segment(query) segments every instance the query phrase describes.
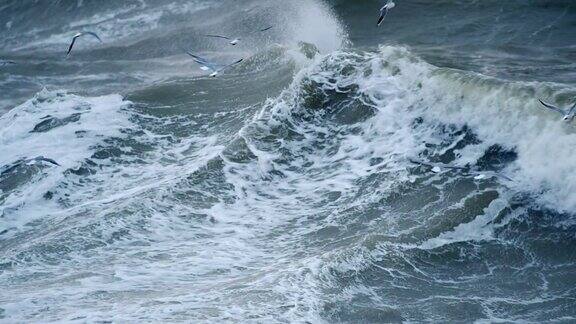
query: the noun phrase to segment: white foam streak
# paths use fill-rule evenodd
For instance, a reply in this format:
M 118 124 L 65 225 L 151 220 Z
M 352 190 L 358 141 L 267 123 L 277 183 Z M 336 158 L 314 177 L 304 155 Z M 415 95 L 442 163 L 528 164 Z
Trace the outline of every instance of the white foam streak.
M 439 236 L 428 240 L 419 245 L 419 248 L 427 250 L 435 249 L 448 244 L 452 244 L 460 242 L 476 241 L 477 242 L 492 240 L 495 226 L 492 222 L 496 219 L 499 213 L 508 206 L 508 202 L 502 198 L 494 201 L 485 209 L 483 214 L 480 215 L 470 222 L 461 224 L 451 231 L 443 233 Z M 502 227 L 502 224 L 497 225 Z

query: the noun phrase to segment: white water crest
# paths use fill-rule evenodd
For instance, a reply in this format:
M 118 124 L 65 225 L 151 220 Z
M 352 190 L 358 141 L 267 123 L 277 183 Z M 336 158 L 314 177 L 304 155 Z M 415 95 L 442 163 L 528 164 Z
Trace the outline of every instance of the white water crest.
M 482 142 L 476 145 L 469 145 L 457 152 L 456 165 L 463 165 L 477 160 L 487 148 L 495 144 L 516 151 L 519 157 L 508 169 L 506 174 L 514 179 L 514 188 L 534 193 L 538 200 L 549 207 L 561 211 L 576 211 L 576 176 L 572 171 L 576 166 L 576 161 L 570 158 L 576 143 L 575 126 L 564 122 L 555 114 L 542 109 L 537 99 L 541 97 L 552 97 L 576 93 L 574 89 L 559 85 L 551 84 L 501 81 L 472 73 L 435 67 L 422 61 L 403 48 L 393 47 L 382 47 L 379 53 L 363 56 L 365 61 L 359 71 L 369 72 L 346 77 L 341 80 L 337 80 L 337 84 L 355 83 L 360 87 L 359 92 L 365 95 L 379 111 L 379 115 L 395 112 L 394 119 L 422 117 L 438 123 L 470 127 Z M 434 142 L 434 138 L 428 139 L 426 134 L 418 134 L 422 140 Z M 342 59 L 339 66 L 345 66 L 347 61 Z M 433 132 L 433 129 L 424 129 L 423 132 Z
M 9 165 L 20 160 L 32 159 L 41 156 L 56 160 L 60 165 L 44 169 L 23 187 L 15 188 L 13 192 L 6 193 L 0 211 L 3 218 L 2 228 L 7 229 L 24 225 L 28 222 L 58 209 L 53 202 L 48 201 L 43 197 L 47 192 L 56 190 L 66 176 L 64 171 L 80 167 L 81 163 L 92 155 L 96 146 L 103 144 L 106 139 L 122 136 L 122 129 L 130 127 L 131 123 L 123 109 L 130 104 L 117 95 L 89 98 L 82 97 L 61 92 L 44 90 L 28 101 L 0 117 L 0 142 L 3 152 L 0 158 L 0 165 Z

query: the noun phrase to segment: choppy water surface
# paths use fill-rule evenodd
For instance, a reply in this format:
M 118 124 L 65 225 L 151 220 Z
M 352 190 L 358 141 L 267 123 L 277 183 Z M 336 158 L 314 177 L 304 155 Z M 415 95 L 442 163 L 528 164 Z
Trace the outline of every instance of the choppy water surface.
M 539 107 L 537 97 L 568 106 L 576 95 L 576 3 L 562 0 L 460 1 L 399 0 L 381 28 L 375 28 L 379 1 L 257 0 L 24 1 L 6 0 L 0 6 L 0 59 L 17 62 L 0 66 L 0 322 L 297 322 L 559 322 L 576 322 L 576 126 Z M 245 61 L 216 78 L 207 77 L 183 51 L 187 50 L 225 62 L 245 57 Z M 70 38 L 80 29 L 99 32 L 104 44 L 81 38 L 70 58 L 65 55 Z M 207 33 L 249 35 L 237 46 L 201 36 Z M 33 160 L 41 156 L 55 160 L 60 166 Z M 275 27 L 266 33 L 250 33 L 269 25 Z

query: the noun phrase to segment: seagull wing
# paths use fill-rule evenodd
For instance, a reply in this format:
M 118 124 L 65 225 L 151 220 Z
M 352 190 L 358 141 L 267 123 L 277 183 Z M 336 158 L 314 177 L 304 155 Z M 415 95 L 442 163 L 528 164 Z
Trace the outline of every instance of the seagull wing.
M 70 54 L 76 41 L 78 37 L 81 37 L 79 36 L 74 36 L 74 38 L 72 40 L 71 44 L 69 46 L 67 53 L 67 55 L 71 55 Z
M 476 180 L 480 180 L 484 178 L 497 178 L 504 179 L 508 181 L 513 182 L 514 180 L 509 177 L 494 171 L 473 171 L 469 174 L 473 175 Z
M 10 166 L 9 166 L 3 170 L 2 171 L 0 174 L 0 175 L 4 175 L 9 173 L 13 171 L 17 168 L 22 165 L 23 162 L 21 160 L 20 162 L 16 162 L 16 163 Z
M 221 71 L 225 69 L 240 63 L 245 59 L 240 59 L 230 64 L 224 66 L 218 69 L 218 71 Z
M 203 58 L 193 54 L 189 52 L 186 53 L 193 58 L 197 63 L 203 64 L 208 62 L 207 60 Z
M 193 58 L 195 62 L 199 64 L 203 69 L 204 70 L 208 69 L 214 71 L 216 71 L 216 65 L 213 63 L 203 58 L 193 54 L 189 52 L 186 53 Z
M 576 112 L 576 103 L 574 103 L 574 104 L 570 109 L 568 113 L 568 114 L 572 114 L 572 113 Z
M 507 176 L 503 175 L 499 173 L 495 173 L 496 176 L 503 179 L 507 180 L 511 182 L 513 182 L 515 181 L 511 178 Z
M 58 164 L 55 160 L 48 158 L 46 158 L 42 156 L 41 156 L 37 158 L 38 161 L 42 161 L 58 166 L 60 166 L 60 164 Z
M 264 32 L 269 30 L 273 28 L 275 26 L 268 26 L 268 27 L 256 30 L 249 33 L 245 34 L 245 36 L 253 35 L 254 34 Z
M 441 171 L 442 169 L 451 170 L 457 170 L 466 172 L 470 171 L 470 167 L 463 167 L 455 166 L 439 163 L 429 163 L 427 162 L 410 159 L 409 160 L 411 163 L 436 169 Z
M 539 102 L 545 107 L 551 110 L 553 110 L 562 114 L 565 114 L 565 111 L 557 107 L 550 104 L 546 103 L 543 101 L 539 99 Z
M 207 34 L 209 35 L 204 35 L 205 37 L 218 38 L 229 40 L 231 40 L 231 38 L 226 36 L 218 35 L 213 35 Z
M 67 54 L 68 56 L 71 52 L 75 43 L 78 38 L 84 36 L 84 35 L 88 35 L 92 36 L 102 43 L 102 40 L 96 33 L 88 31 L 87 32 L 83 32 L 79 33 L 74 36 L 72 41 L 67 52 Z
M 102 43 L 102 40 L 101 39 L 96 33 L 87 31 L 88 32 L 83 32 L 82 35 L 89 35 L 95 37 L 97 40 L 98 38 L 98 41 Z
M 380 26 L 386 17 L 388 13 L 388 8 L 386 6 L 381 9 L 381 11 L 380 16 L 377 23 L 377 26 Z
M 434 167 L 431 164 L 421 161 L 410 159 L 409 160 L 410 162 L 414 164 L 430 167 Z
M 192 53 L 187 51 L 186 53 L 194 59 L 200 61 L 206 61 L 205 59 Z
M 468 171 L 469 169 L 470 168 L 464 167 L 455 166 L 447 165 L 442 165 L 442 167 L 447 169 L 454 170 Z

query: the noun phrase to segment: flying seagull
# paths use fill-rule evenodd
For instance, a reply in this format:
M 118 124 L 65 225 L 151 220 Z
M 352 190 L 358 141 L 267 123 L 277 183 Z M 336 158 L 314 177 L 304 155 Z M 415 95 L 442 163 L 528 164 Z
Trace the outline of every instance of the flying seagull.
M 388 11 L 395 7 L 396 5 L 393 0 L 388 0 L 386 4 L 380 9 L 380 15 L 377 24 L 377 26 L 380 26 L 386 17 L 388 13 Z
M 42 162 L 46 162 L 53 165 L 59 166 L 61 165 L 54 160 L 43 156 L 40 156 L 36 157 L 36 158 L 28 160 L 27 164 L 30 165 L 31 165 Z
M 539 100 L 539 101 L 544 107 L 562 114 L 564 116 L 563 120 L 567 122 L 571 122 L 576 116 L 576 102 L 569 110 L 565 110 L 555 106 L 547 103 L 541 100 Z
M 444 164 L 437 163 L 435 164 L 422 161 L 415 160 L 409 159 L 411 163 L 427 167 L 434 173 L 440 173 L 445 170 L 454 170 L 467 171 L 470 169 L 469 168 L 453 166 Z
M 0 66 L 5 66 L 12 65 L 16 64 L 16 62 L 9 60 L 0 60 Z
M 232 37 L 220 35 L 208 34 L 209 35 L 204 35 L 205 37 L 218 38 L 228 40 L 230 45 L 236 45 L 243 39 L 239 37 Z M 273 26 L 269 26 L 269 27 L 264 28 L 250 34 L 252 34 L 258 32 L 262 32 L 267 31 L 273 28 Z
M 462 167 L 454 166 L 438 163 L 429 163 L 421 161 L 415 160 L 410 159 L 409 161 L 412 163 L 430 168 L 430 171 L 437 174 L 450 170 L 459 171 L 466 175 L 471 175 L 476 180 L 481 180 L 495 177 L 504 179 L 509 181 L 513 181 L 512 179 L 499 173 L 492 171 L 484 171 L 478 170 L 474 168 L 468 167 Z
M 55 161 L 55 160 L 41 156 L 38 156 L 38 157 L 26 160 L 27 159 L 22 159 L 16 162 L 2 171 L 0 175 L 4 175 L 12 172 L 21 166 L 26 165 L 30 166 L 37 165 L 41 165 L 43 162 L 51 164 L 56 166 L 60 166 L 60 164 Z
M 209 61 L 208 60 L 193 54 L 189 52 L 186 53 L 193 58 L 195 62 L 199 64 L 201 69 L 205 71 L 213 71 L 210 75 L 211 77 L 215 77 L 221 72 L 227 68 L 240 63 L 244 60 L 240 59 L 230 64 L 226 65 L 217 64 Z
M 95 37 L 99 41 L 102 43 L 102 41 L 101 39 L 96 33 L 87 31 L 85 32 L 81 32 L 75 35 L 73 38 L 68 50 L 67 55 L 67 56 L 70 55 L 71 52 L 75 43 L 78 38 L 83 36 L 88 35 Z

